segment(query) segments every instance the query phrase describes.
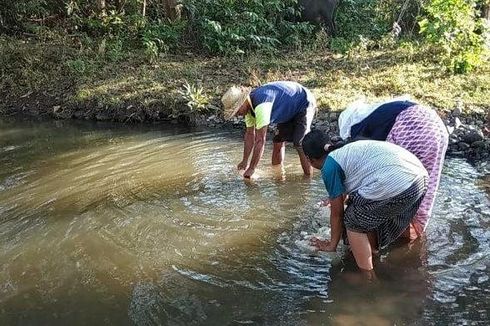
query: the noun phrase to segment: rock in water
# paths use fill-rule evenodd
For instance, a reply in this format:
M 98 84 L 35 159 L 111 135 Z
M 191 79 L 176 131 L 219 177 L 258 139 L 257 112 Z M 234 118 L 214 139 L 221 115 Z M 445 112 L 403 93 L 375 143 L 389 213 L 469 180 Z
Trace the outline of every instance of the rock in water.
M 471 129 L 465 134 L 461 137 L 464 142 L 470 144 L 474 143 L 475 142 L 480 141 L 484 139 L 484 136 L 481 130 L 476 129 L 472 128 L 474 129 Z
M 461 120 L 457 117 L 455 118 L 454 127 L 455 129 L 459 129 L 462 125 L 462 124 Z

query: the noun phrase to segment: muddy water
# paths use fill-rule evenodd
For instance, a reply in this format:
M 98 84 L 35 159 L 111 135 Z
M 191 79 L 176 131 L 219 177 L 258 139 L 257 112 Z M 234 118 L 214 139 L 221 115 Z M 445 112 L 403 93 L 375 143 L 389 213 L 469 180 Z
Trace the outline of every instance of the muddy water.
M 169 126 L 139 127 L 85 124 L 78 122 L 32 122 L 5 120 L 0 123 L 0 325 L 80 324 L 197 325 L 282 324 L 286 325 L 411 324 L 486 324 L 490 317 L 490 221 L 488 173 L 478 171 L 463 161 L 451 160 L 446 162 L 436 209 L 426 239 L 411 246 L 401 245 L 383 253 L 377 265 L 380 281 L 373 285 L 357 285 L 352 276 L 355 266 L 350 255 L 313 255 L 296 245 L 305 232 L 313 233 L 326 224 L 325 212 L 315 205 L 325 194 L 318 174 L 311 180 L 304 179 L 296 157 L 291 150 L 286 155 L 285 177 L 266 167 L 271 153 L 266 151 L 257 182 L 245 183 L 234 170 L 242 152 L 239 134 L 180 129 Z

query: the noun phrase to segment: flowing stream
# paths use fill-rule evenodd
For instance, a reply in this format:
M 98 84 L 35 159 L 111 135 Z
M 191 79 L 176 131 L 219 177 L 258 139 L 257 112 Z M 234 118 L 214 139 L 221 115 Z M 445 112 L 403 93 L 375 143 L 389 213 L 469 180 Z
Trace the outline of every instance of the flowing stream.
M 168 125 L 128 126 L 67 121 L 26 121 L 3 119 L 0 123 L 0 325 L 242 325 L 349 325 L 438 324 L 485 325 L 490 321 L 490 182 L 488 171 L 477 169 L 462 160 L 450 159 L 446 161 L 434 215 L 429 226 L 426 239 L 411 245 L 397 245 L 382 254 L 376 266 L 380 282 L 361 286 L 351 280 L 356 265 L 345 249 L 336 254 L 313 255 L 297 245 L 305 233 L 314 233 L 327 223 L 327 212 L 316 205 L 326 194 L 318 172 L 310 179 L 303 178 L 296 153 L 288 147 L 284 176 L 268 167 L 271 147 L 269 143 L 255 181 L 247 184 L 234 169 L 242 154 L 241 133 L 226 131 L 200 131 Z

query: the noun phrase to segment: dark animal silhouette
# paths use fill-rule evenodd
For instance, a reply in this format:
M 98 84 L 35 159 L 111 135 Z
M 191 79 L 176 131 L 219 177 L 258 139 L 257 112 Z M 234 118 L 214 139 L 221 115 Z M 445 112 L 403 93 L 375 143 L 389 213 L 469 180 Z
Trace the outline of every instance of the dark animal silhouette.
M 323 24 L 326 28 L 329 34 L 334 35 L 336 30 L 335 21 L 335 15 L 337 7 L 339 0 L 298 0 L 298 3 L 301 8 L 301 16 L 302 20 L 310 22 L 316 24 Z
M 490 21 L 490 3 L 483 3 L 479 6 L 480 12 L 480 17 L 486 19 L 489 23 Z

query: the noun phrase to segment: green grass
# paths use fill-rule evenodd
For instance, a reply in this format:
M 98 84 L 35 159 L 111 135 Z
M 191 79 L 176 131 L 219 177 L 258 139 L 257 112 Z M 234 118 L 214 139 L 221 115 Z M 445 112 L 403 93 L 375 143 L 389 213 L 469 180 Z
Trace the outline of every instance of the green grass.
M 409 43 L 377 50 L 355 49 L 344 55 L 333 54 L 323 49 L 306 52 L 295 51 L 281 54 L 275 57 L 257 56 L 230 58 L 168 55 L 151 62 L 141 52 L 125 53 L 118 62 L 106 55 L 74 43 L 16 39 L 3 37 L 0 41 L 0 97 L 0 110 L 8 107 L 21 109 L 21 105 L 58 105 L 89 109 L 97 107 L 101 110 L 126 110 L 129 106 L 154 110 L 180 110 L 185 107 L 185 99 L 182 94 L 186 83 L 203 88 L 203 96 L 215 106 L 219 106 L 219 98 L 231 84 L 243 84 L 256 86 L 269 81 L 283 79 L 299 81 L 310 88 L 317 97 L 321 109 L 342 110 L 346 104 L 362 95 L 371 100 L 378 100 L 401 94 L 410 94 L 417 100 L 443 111 L 451 110 L 460 102 L 468 112 L 489 111 L 490 85 L 490 64 L 468 75 L 453 75 L 445 71 L 435 60 L 436 54 L 430 47 L 417 47 Z

